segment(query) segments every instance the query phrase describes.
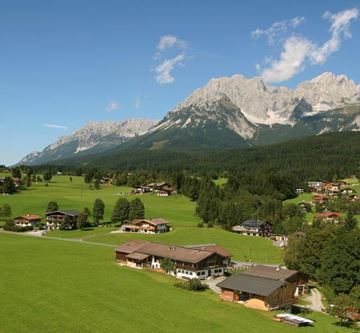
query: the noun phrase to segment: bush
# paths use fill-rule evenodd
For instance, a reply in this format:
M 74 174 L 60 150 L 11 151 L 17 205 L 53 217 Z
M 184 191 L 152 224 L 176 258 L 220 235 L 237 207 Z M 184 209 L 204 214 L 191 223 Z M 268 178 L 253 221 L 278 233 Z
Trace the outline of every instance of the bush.
M 175 287 L 192 291 L 203 291 L 209 288 L 208 287 L 208 286 L 202 283 L 201 283 L 200 279 L 191 279 L 185 282 L 177 283 L 176 282 Z
M 197 227 L 201 228 L 205 225 L 201 222 L 197 224 Z
M 212 222 L 208 222 L 207 225 L 208 228 L 212 228 L 213 227 L 213 223 Z

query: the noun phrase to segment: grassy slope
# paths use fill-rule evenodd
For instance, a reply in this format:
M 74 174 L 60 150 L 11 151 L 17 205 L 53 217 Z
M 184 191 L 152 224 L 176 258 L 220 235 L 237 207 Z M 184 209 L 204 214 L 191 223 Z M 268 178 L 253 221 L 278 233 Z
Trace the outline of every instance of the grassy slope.
M 294 328 L 271 320 L 272 313 L 261 312 L 244 308 L 240 305 L 221 302 L 216 295 L 209 291 L 199 294 L 175 288 L 172 278 L 156 273 L 134 270 L 118 266 L 114 260 L 114 254 L 111 248 L 45 239 L 37 239 L 14 235 L 0 234 L 0 309 L 0 333 L 45 332 L 49 333 L 56 332 L 156 332 L 234 332 L 234 328 L 240 332 L 286 333 L 298 332 L 299 328 Z M 329 316 L 311 313 L 310 318 L 317 320 L 314 328 L 301 328 L 303 333 L 339 333 L 348 331 L 334 326 L 334 320 Z
M 261 238 L 256 238 L 234 234 L 219 228 L 197 228 L 196 224 L 201 221 L 194 215 L 195 203 L 183 196 L 179 195 L 167 197 L 158 197 L 151 194 L 139 196 L 145 205 L 147 217 L 163 217 L 170 221 L 174 229 L 171 233 L 160 235 L 109 234 L 110 228 L 98 228 L 86 231 L 63 231 L 49 232 L 47 236 L 73 238 L 82 238 L 97 242 L 101 242 L 113 244 L 119 244 L 130 238 L 142 238 L 167 243 L 182 245 L 198 243 L 217 243 L 225 247 L 234 255 L 234 259 L 267 263 L 282 263 L 282 250 L 272 246 L 271 241 Z M 91 209 L 94 200 L 99 197 L 104 200 L 106 206 L 105 213 L 105 220 L 109 219 L 115 202 L 118 198 L 124 196 L 131 199 L 135 196 L 124 194 L 130 192 L 131 188 L 105 185 L 99 190 L 90 190 L 80 177 L 73 177 L 72 184 L 67 176 L 55 176 L 48 188 L 41 183 L 28 190 L 11 196 L 0 196 L 0 204 L 8 203 L 12 206 L 13 216 L 30 213 L 43 214 L 49 200 L 56 200 L 62 209 L 81 209 L 86 206 Z

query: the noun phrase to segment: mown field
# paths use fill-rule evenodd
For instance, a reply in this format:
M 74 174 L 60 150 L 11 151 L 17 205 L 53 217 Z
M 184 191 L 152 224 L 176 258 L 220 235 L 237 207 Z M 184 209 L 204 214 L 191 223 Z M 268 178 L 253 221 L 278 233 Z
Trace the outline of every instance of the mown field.
M 352 330 L 339 328 L 332 317 L 314 313 L 307 316 L 316 321 L 314 327 L 304 328 L 296 328 L 271 320 L 273 313 L 264 312 L 248 309 L 240 305 L 220 301 L 217 295 L 209 291 L 197 293 L 175 288 L 173 278 L 157 273 L 130 269 L 116 265 L 112 248 L 52 239 L 45 239 L 0 233 L 0 329 L 0 333 L 51 332 L 134 332 L 207 332 L 238 332 L 289 333 L 293 332 L 316 333 L 337 333 L 348 332 Z
M 256 238 L 234 234 L 219 228 L 198 228 L 197 224 L 201 221 L 195 214 L 195 203 L 183 196 L 177 195 L 166 197 L 158 197 L 152 194 L 138 195 L 144 203 L 147 217 L 152 218 L 161 217 L 167 219 L 173 227 L 173 231 L 160 235 L 113 234 L 109 232 L 115 228 L 101 227 L 92 230 L 58 231 L 46 233 L 48 237 L 79 238 L 96 242 L 115 244 L 119 244 L 131 238 L 139 238 L 179 245 L 206 243 L 216 243 L 226 248 L 234 255 L 233 259 L 265 263 L 282 263 L 282 250 L 272 246 L 270 239 Z M 125 197 L 130 200 L 136 197 L 130 194 L 132 188 L 126 187 L 118 187 L 110 185 L 102 185 L 100 190 L 90 190 L 81 177 L 74 177 L 71 183 L 68 176 L 55 176 L 47 188 L 43 183 L 33 184 L 33 187 L 11 196 L 0 196 L 0 205 L 6 203 L 10 204 L 13 212 L 13 216 L 31 213 L 42 215 L 49 201 L 53 200 L 57 202 L 61 209 L 75 209 L 82 210 L 85 206 L 91 209 L 95 198 L 101 198 L 106 204 L 104 221 L 109 221 L 116 200 L 121 197 Z

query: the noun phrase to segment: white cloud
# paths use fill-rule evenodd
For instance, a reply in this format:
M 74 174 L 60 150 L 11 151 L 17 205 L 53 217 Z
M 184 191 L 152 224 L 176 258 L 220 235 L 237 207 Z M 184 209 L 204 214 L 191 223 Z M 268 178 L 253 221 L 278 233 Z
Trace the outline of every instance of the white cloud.
M 173 35 L 166 35 L 161 37 L 159 42 L 157 46 L 157 51 L 153 59 L 158 62 L 158 63 L 154 70 L 156 74 L 154 79 L 160 84 L 167 84 L 174 83 L 175 79 L 172 73 L 173 69 L 177 66 L 183 66 L 183 61 L 190 59 L 186 55 L 186 50 L 188 46 L 187 42 Z M 168 49 L 175 49 L 171 52 L 177 51 L 178 54 L 175 56 L 168 57 L 160 63 L 162 57 L 165 53 L 169 53 Z M 134 106 L 136 107 L 137 102 Z
M 352 20 L 358 19 L 359 11 L 356 7 L 352 9 L 343 11 L 335 14 L 331 14 L 330 12 L 326 12 L 323 17 L 331 22 L 331 25 L 329 31 L 332 33 L 331 38 L 320 47 L 313 52 L 312 57 L 312 61 L 315 63 L 319 63 L 321 64 L 325 62 L 331 53 L 338 51 L 341 45 L 342 38 L 347 39 L 352 37 L 350 29 L 350 25 Z
M 62 129 L 66 130 L 69 128 L 66 126 L 54 124 L 44 123 L 46 124 L 43 124 L 44 127 L 58 129 Z
M 155 68 L 156 76 L 156 81 L 160 84 L 166 84 L 173 83 L 175 80 L 172 74 L 173 69 L 178 65 L 182 65 L 182 61 L 185 59 L 185 55 L 182 53 L 175 56 L 176 57 L 170 59 L 166 59 L 160 64 Z
M 289 79 L 296 74 L 303 70 L 304 66 L 304 62 L 309 52 L 312 48 L 312 44 L 306 39 L 298 37 L 291 37 L 285 41 L 284 45 L 284 49 L 280 56 L 280 60 L 272 61 L 270 67 L 263 70 L 262 75 L 264 81 L 269 82 L 279 82 L 284 81 Z
M 113 101 L 112 101 L 108 102 L 108 103 L 106 107 L 106 109 L 108 112 L 112 112 L 119 109 L 120 107 L 120 106 L 117 102 Z
M 320 47 L 310 40 L 304 37 L 292 36 L 285 40 L 283 44 L 283 49 L 278 60 L 268 61 L 269 67 L 263 69 L 261 74 L 266 82 L 281 82 L 289 79 L 303 70 L 309 64 L 313 65 L 325 63 L 329 56 L 334 52 L 338 51 L 341 45 L 342 39 L 349 38 L 351 37 L 350 25 L 352 20 L 356 20 L 358 18 L 359 12 L 357 8 L 346 10 L 333 14 L 326 12 L 323 17 L 331 22 L 330 30 L 331 38 L 323 44 Z M 256 70 L 260 70 L 260 66 L 256 66 Z
M 274 23 L 268 28 L 264 30 L 259 28 L 253 31 L 252 30 L 251 37 L 255 39 L 256 39 L 262 36 L 266 37 L 270 45 L 274 45 L 279 34 L 284 34 L 290 28 L 295 28 L 301 24 L 305 21 L 305 17 L 294 17 L 294 18 L 287 20 L 279 21 Z
M 187 43 L 184 41 L 173 35 L 166 35 L 161 37 L 159 42 L 157 46 L 157 50 L 160 52 L 162 52 L 167 49 L 175 46 L 179 48 L 183 48 L 183 49 L 187 47 Z

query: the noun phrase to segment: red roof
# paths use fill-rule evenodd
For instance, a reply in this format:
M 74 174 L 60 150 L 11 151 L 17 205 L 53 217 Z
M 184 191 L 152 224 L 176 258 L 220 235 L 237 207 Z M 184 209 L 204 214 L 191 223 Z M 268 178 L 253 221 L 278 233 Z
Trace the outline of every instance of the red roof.
M 41 220 L 41 217 L 37 215 L 33 214 L 27 214 L 29 215 L 24 215 L 16 217 L 15 220 L 21 219 L 29 221 L 37 220 Z
M 330 218 L 333 217 L 340 217 L 341 215 L 341 213 L 337 212 L 325 212 L 321 213 L 318 213 L 317 216 L 320 217 Z

